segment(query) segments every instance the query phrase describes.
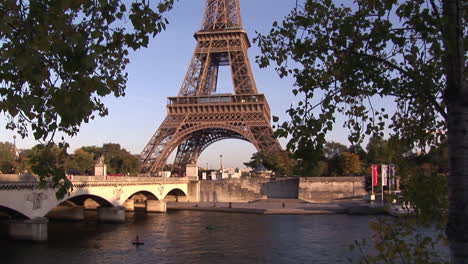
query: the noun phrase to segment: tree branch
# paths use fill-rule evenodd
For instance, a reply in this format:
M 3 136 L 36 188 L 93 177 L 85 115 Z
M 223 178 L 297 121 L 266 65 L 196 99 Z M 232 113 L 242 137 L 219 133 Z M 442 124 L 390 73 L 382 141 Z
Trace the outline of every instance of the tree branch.
M 435 4 L 434 0 L 429 0 L 430 3 L 433 9 L 435 14 L 438 19 L 440 18 L 440 14 L 437 7 L 436 2 Z
M 410 76 L 410 73 L 406 70 L 399 66 L 385 59 L 374 55 L 362 53 L 350 50 L 339 50 L 339 52 L 349 53 L 360 56 L 364 57 L 368 57 L 375 60 L 380 62 L 394 69 L 399 71 L 404 74 Z
M 362 53 L 350 50 L 339 50 L 339 52 L 351 53 L 352 54 L 364 57 L 367 57 L 382 63 L 396 70 L 413 79 L 413 74 L 399 66 L 389 61 L 388 60 L 374 55 Z M 423 94 L 425 95 L 420 95 L 427 98 L 434 106 L 436 110 L 444 119 L 448 118 L 447 114 L 444 108 L 438 103 L 436 99 L 428 94 Z

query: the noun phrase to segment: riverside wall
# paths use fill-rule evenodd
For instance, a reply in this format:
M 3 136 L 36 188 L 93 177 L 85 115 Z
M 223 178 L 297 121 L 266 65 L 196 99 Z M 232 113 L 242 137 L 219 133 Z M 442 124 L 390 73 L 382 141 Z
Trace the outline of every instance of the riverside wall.
M 339 200 L 361 198 L 366 195 L 364 177 L 311 177 L 309 178 L 252 178 L 234 179 L 214 180 L 216 181 L 206 180 L 200 181 L 200 197 L 199 201 L 204 202 L 246 202 L 255 200 L 271 198 L 292 199 L 301 199 L 314 202 L 326 202 Z
M 244 179 L 240 179 L 208 180 L 200 181 L 200 202 L 247 202 L 253 200 L 272 198 L 278 198 L 293 199 L 298 198 L 299 182 L 299 178 L 278 178 L 274 179 L 258 178 L 248 178 Z
M 360 199 L 368 194 L 365 187 L 365 181 L 364 177 L 306 177 L 300 178 L 299 189 L 299 198 L 308 201 L 316 202 L 331 201 L 353 199 Z

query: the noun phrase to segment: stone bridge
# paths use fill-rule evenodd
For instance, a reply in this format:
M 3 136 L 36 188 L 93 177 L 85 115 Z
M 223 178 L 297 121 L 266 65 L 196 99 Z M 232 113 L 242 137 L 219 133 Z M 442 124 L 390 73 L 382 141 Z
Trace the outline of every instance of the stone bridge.
M 74 176 L 71 180 L 73 184 L 73 190 L 61 200 L 56 199 L 55 190 L 51 188 L 40 188 L 39 183 L 36 177 L 25 175 L 0 175 L 0 210 L 15 215 L 19 215 L 27 219 L 22 221 L 14 220 L 10 221 L 10 235 L 14 238 L 39 241 L 47 239 L 47 232 L 36 230 L 41 228 L 47 230 L 47 218 L 52 212 L 68 201 L 72 208 L 81 210 L 81 216 L 86 200 L 90 198 L 99 204 L 98 213 L 99 220 L 106 221 L 120 222 L 125 221 L 125 208 L 133 210 L 134 196 L 139 195 L 145 197 L 145 207 L 148 212 L 166 212 L 166 206 L 164 200 L 168 195 L 182 196 L 185 200 L 194 202 L 199 201 L 200 186 L 197 179 L 181 178 L 137 177 L 102 176 Z M 14 234 L 19 232 L 22 234 Z

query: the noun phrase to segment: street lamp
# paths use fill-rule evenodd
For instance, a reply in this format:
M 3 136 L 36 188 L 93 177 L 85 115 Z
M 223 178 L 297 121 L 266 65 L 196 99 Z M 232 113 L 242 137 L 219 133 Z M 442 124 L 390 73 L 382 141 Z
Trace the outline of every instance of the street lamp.
M 223 169 L 222 159 L 223 155 L 220 155 L 220 163 L 221 173 Z
M 19 156 L 19 154 L 16 148 L 16 135 L 13 135 L 14 143 L 14 152 L 15 158 L 16 160 Z
M 14 145 L 14 157 L 15 161 L 19 162 L 19 168 L 17 168 L 18 164 L 16 162 L 15 167 L 15 171 L 19 173 L 21 173 L 22 167 L 22 160 L 16 147 L 16 135 L 13 135 Z

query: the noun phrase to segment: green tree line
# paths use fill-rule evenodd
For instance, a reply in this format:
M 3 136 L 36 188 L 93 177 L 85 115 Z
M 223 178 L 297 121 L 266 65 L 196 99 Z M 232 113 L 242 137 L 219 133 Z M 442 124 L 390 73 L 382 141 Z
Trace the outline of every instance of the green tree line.
M 323 177 L 330 176 L 371 176 L 371 164 L 395 164 L 404 178 L 416 170 L 423 169 L 433 172 L 445 174 L 448 173 L 448 148 L 446 143 L 435 145 L 431 148 L 422 150 L 409 150 L 405 147 L 395 138 L 386 139 L 376 136 L 370 138 L 368 143 L 365 149 L 358 145 L 354 145 L 348 146 L 334 141 L 326 142 L 321 149 L 315 152 L 318 160 L 312 163 L 304 170 L 303 163 L 294 159 L 294 155 L 286 151 L 269 153 L 265 152 L 260 152 L 254 153 L 249 162 L 244 163 L 246 166 L 254 169 L 261 164 L 279 176 Z
M 108 174 L 134 174 L 138 173 L 140 164 L 138 155 L 132 154 L 118 144 L 112 143 L 105 144 L 101 147 L 95 146 L 84 146 L 75 150 L 72 154 L 64 153 L 60 147 L 56 146 L 49 147 L 39 144 L 30 149 L 22 150 L 18 152 L 12 143 L 6 142 L 0 142 L 0 171 L 3 173 L 46 173 L 42 170 L 62 170 L 64 174 L 85 175 L 94 175 L 94 167 L 98 159 L 103 155 Z

